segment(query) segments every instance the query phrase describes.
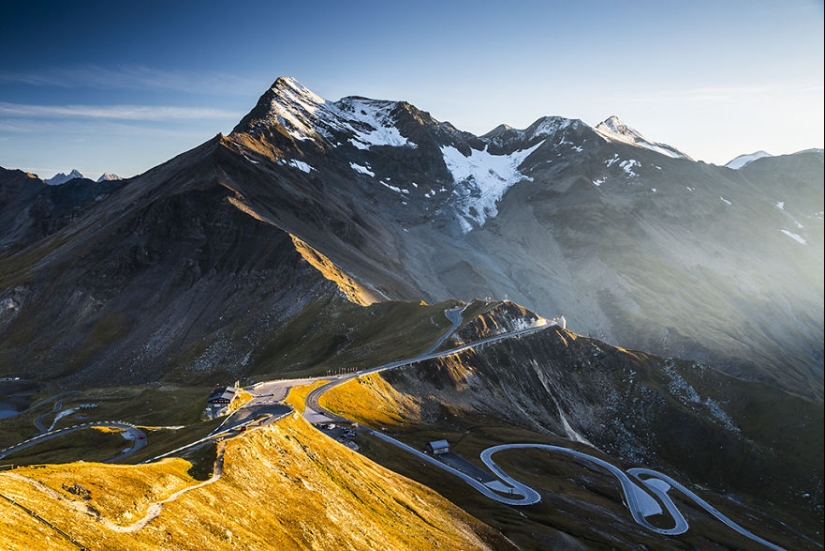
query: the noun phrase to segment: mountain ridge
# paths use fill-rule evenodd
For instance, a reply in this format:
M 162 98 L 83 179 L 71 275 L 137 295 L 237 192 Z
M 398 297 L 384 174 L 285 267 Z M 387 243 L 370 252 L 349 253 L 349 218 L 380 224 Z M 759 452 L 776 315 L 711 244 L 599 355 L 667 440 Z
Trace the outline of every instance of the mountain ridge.
M 813 152 L 760 160 L 735 172 L 620 141 L 608 141 L 591 127 L 575 119 L 542 117 L 524 131 L 502 126 L 481 138 L 441 122 L 408 103 L 352 97 L 329 103 L 291 79 L 278 79 L 234 130 L 123 184 L 119 192 L 77 216 L 83 227 L 145 217 L 127 212 L 163 201 L 165 217 L 176 213 L 172 198 L 207 189 L 212 201 L 238 213 L 298 238 L 377 298 L 434 302 L 455 298 L 506 297 L 546 316 L 565 315 L 572 329 L 629 347 L 716 364 L 733 374 L 777 383 L 796 392 L 822 396 L 822 275 L 821 207 L 822 155 Z M 115 269 L 117 281 L 169 254 L 170 243 L 194 229 L 174 230 L 182 221 L 166 217 L 172 239 L 148 248 L 141 246 Z M 177 269 L 184 280 L 198 286 L 205 272 Z M 99 258 L 123 258 L 112 241 Z M 21 280 L 3 278 L 15 283 L 0 292 L 0 299 L 13 296 Z M 105 225 L 118 235 L 127 235 L 130 226 Z M 28 266 L 30 254 L 7 265 Z M 800 175 L 776 183 L 779 172 Z M 113 279 L 89 287 L 111 288 Z
M 421 232 L 421 239 L 448 242 L 448 257 L 459 261 L 436 269 L 461 274 L 462 285 L 477 290 L 459 295 L 465 300 L 474 296 L 491 296 L 490 287 L 472 266 L 484 266 L 490 259 L 468 252 L 467 241 L 477 246 L 483 233 L 486 241 L 497 234 L 497 213 L 518 188 L 532 187 L 547 200 L 556 197 L 568 205 L 589 203 L 607 205 L 616 215 L 610 224 L 628 217 L 632 209 L 655 214 L 646 228 L 629 218 L 626 223 L 636 232 L 664 231 L 674 237 L 679 225 L 689 224 L 687 238 L 700 264 L 704 263 L 701 242 L 727 234 L 730 247 L 732 235 L 749 240 L 723 213 L 730 206 L 737 213 L 742 203 L 746 210 L 735 217 L 736 222 L 748 225 L 746 212 L 756 208 L 771 220 L 775 217 L 780 190 L 763 188 L 758 193 L 775 197 L 748 197 L 752 183 L 719 171 L 714 166 L 661 154 L 653 149 L 619 141 L 609 142 L 581 121 L 545 116 L 532 125 L 533 133 L 502 126 L 482 138 L 453 130 L 452 126 L 421 118 L 417 128 L 399 127 L 399 135 L 409 141 L 402 147 L 397 144 L 374 145 L 369 148 L 347 147 L 353 131 L 347 128 L 338 140 L 321 135 L 278 148 L 278 154 L 305 164 L 317 179 L 355 181 L 358 189 L 394 208 L 392 219 L 379 223 L 392 233 L 392 226 L 402 225 L 404 233 Z M 396 248 L 378 247 L 388 260 L 403 257 L 418 281 L 429 276 L 434 289 L 442 288 L 445 279 L 419 262 L 434 248 L 423 244 L 403 245 L 404 235 L 383 241 L 399 243 Z M 821 223 L 814 212 L 805 212 L 806 219 L 812 222 L 807 238 L 776 222 L 775 236 L 766 237 L 772 244 L 771 255 L 786 256 L 785 245 L 776 237 L 812 239 L 815 246 L 811 257 L 821 259 L 821 240 L 815 239 L 816 229 Z M 508 284 L 491 295 L 515 297 L 530 308 L 543 312 L 570 314 L 570 307 L 544 300 L 537 302 Z M 639 348 L 649 348 L 655 341 L 627 340 L 628 332 L 621 337 L 605 327 L 617 322 L 592 320 L 584 324 L 605 338 Z M 228 139 L 247 145 L 254 142 L 259 150 L 270 146 L 254 136 L 263 130 L 240 127 Z M 812 206 L 821 203 L 820 167 L 813 165 L 808 188 Z M 490 161 L 536 146 L 523 158 L 516 159 L 507 173 Z M 814 274 L 810 282 L 814 305 L 822 302 L 816 291 L 821 276 L 808 260 L 806 271 Z M 690 345 L 697 360 L 729 361 L 717 355 L 706 355 L 696 343 Z M 318 173 L 318 163 L 336 163 L 336 175 Z M 432 300 L 440 300 L 456 294 L 455 288 L 429 295 Z M 730 270 L 716 263 L 711 269 L 727 279 Z M 590 304 L 580 310 L 603 310 L 606 305 Z M 821 325 L 820 316 L 809 310 L 814 326 Z M 819 333 L 813 333 L 804 348 L 815 345 Z M 302 235 L 309 242 L 324 240 L 322 236 Z M 685 246 L 683 237 L 664 247 Z M 488 176 L 499 191 L 482 184 Z M 741 250 L 741 267 L 751 263 Z M 270 132 L 278 134 L 279 122 L 274 120 Z M 796 214 L 794 226 L 806 222 Z M 716 220 L 709 224 L 709 214 L 715 211 Z M 816 351 L 810 365 L 820 362 Z M 309 140 L 317 145 L 311 150 L 305 145 Z M 599 239 L 608 242 L 615 237 L 605 235 Z M 684 208 L 694 202 L 700 210 Z M 411 245 L 416 252 L 399 250 Z M 359 268 L 351 264 L 347 269 L 357 272 Z M 532 231 L 543 231 L 544 222 Z M 810 152 L 801 152 L 797 157 L 810 156 Z M 591 231 L 577 226 L 576 232 Z M 576 324 L 575 312 L 568 316 Z M 472 259 L 460 260 L 469 253 Z M 371 125 L 365 131 L 377 131 Z M 283 128 L 280 135 L 290 135 Z M 664 351 L 660 345 L 654 351 Z

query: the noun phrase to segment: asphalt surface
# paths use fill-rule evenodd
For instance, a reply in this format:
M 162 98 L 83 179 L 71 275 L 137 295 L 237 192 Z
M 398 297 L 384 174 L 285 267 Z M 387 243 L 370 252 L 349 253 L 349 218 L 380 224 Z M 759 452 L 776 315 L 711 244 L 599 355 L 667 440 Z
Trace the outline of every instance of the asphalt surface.
M 86 430 L 98 426 L 120 428 L 125 429 L 124 438 L 133 442 L 133 445 L 118 456 L 107 461 L 108 462 L 119 460 L 130 455 L 143 448 L 146 444 L 146 438 L 144 433 L 133 424 L 117 421 L 95 421 L 40 434 L 30 439 L 7 448 L 0 451 L 0 459 L 16 452 L 52 439 L 60 437 L 81 430 Z

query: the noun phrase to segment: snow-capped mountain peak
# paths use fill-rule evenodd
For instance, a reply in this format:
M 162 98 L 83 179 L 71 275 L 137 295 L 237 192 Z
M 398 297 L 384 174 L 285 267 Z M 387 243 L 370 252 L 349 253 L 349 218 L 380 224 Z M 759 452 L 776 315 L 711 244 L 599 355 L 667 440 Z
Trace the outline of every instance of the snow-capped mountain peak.
M 46 183 L 50 185 L 60 185 L 69 181 L 73 179 L 80 178 L 84 178 L 84 175 L 77 170 L 78 169 L 73 169 L 68 175 L 64 173 L 59 173 L 51 178 L 45 180 Z
M 354 96 L 331 102 L 317 95 L 291 77 L 280 77 L 260 100 L 257 108 L 236 129 L 254 134 L 264 126 L 272 128 L 279 127 L 296 141 L 325 141 L 334 148 L 347 142 L 359 149 L 367 149 L 374 145 L 403 146 L 414 146 L 398 130 L 391 114 L 401 102 L 368 99 Z
M 618 142 L 651 150 L 673 158 L 679 158 L 690 159 L 690 157 L 673 147 L 665 144 L 650 141 L 637 131 L 623 123 L 617 116 L 612 116 L 597 125 L 594 129 L 601 137 L 610 142 Z
M 124 179 L 116 174 L 112 173 L 105 172 L 95 181 L 99 183 L 106 181 L 114 181 L 120 180 Z
M 723 165 L 728 168 L 737 170 L 742 168 L 754 161 L 761 158 L 773 156 L 761 150 L 753 153 L 740 155 Z
M 323 110 L 326 103 L 324 99 L 318 96 L 302 85 L 295 79 L 287 77 L 279 77 L 270 89 L 271 98 L 268 107 L 268 117 L 271 122 L 276 122 L 285 128 L 292 137 L 298 140 L 311 139 L 316 133 L 316 126 L 313 120 L 318 118 L 319 111 Z

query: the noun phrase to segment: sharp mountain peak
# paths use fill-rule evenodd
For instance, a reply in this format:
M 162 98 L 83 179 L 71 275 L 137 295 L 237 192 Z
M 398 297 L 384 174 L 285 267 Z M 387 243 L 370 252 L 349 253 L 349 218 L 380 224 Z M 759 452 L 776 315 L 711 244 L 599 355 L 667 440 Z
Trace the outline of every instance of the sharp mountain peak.
M 557 116 L 542 116 L 525 129 L 517 129 L 507 124 L 501 124 L 489 132 L 481 136 L 457 129 L 451 123 L 439 121 L 426 112 L 405 101 L 373 99 L 355 95 L 332 101 L 326 100 L 302 84 L 295 78 L 282 76 L 262 95 L 254 109 L 235 127 L 234 132 L 245 132 L 254 135 L 264 129 L 275 130 L 297 142 L 324 140 L 334 147 L 346 141 L 361 149 L 374 145 L 416 146 L 408 139 L 417 126 L 426 126 L 439 135 L 439 140 L 454 145 L 456 141 L 469 143 L 473 149 L 483 150 L 487 145 L 500 145 L 515 141 L 534 141 L 554 134 L 569 127 L 573 129 L 585 128 L 598 134 L 607 141 L 647 149 L 674 158 L 693 159 L 672 146 L 649 140 L 613 115 L 594 128 L 580 120 Z M 456 146 L 467 156 L 470 152 L 468 146 Z M 343 132 L 346 136 L 333 138 L 332 134 Z

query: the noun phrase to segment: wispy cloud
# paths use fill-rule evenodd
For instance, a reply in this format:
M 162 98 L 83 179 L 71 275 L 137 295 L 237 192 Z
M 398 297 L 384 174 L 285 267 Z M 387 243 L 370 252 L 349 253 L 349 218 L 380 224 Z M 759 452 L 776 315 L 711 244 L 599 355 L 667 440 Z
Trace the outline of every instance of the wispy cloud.
M 11 117 L 40 118 L 73 118 L 145 121 L 192 120 L 210 119 L 215 120 L 239 120 L 244 114 L 238 112 L 207 108 L 168 106 L 147 106 L 125 105 L 96 106 L 90 105 L 32 105 L 0 102 L 0 115 Z
M 109 90 L 116 89 L 141 90 L 169 90 L 210 95 L 245 95 L 260 88 L 262 83 L 230 74 L 217 72 L 187 72 L 159 70 L 147 67 L 130 65 L 111 68 L 94 65 L 86 65 L 69 68 L 50 68 L 34 71 L 20 71 L 16 72 L 0 71 L 0 82 L 17 83 L 33 86 L 71 88 L 89 88 Z

